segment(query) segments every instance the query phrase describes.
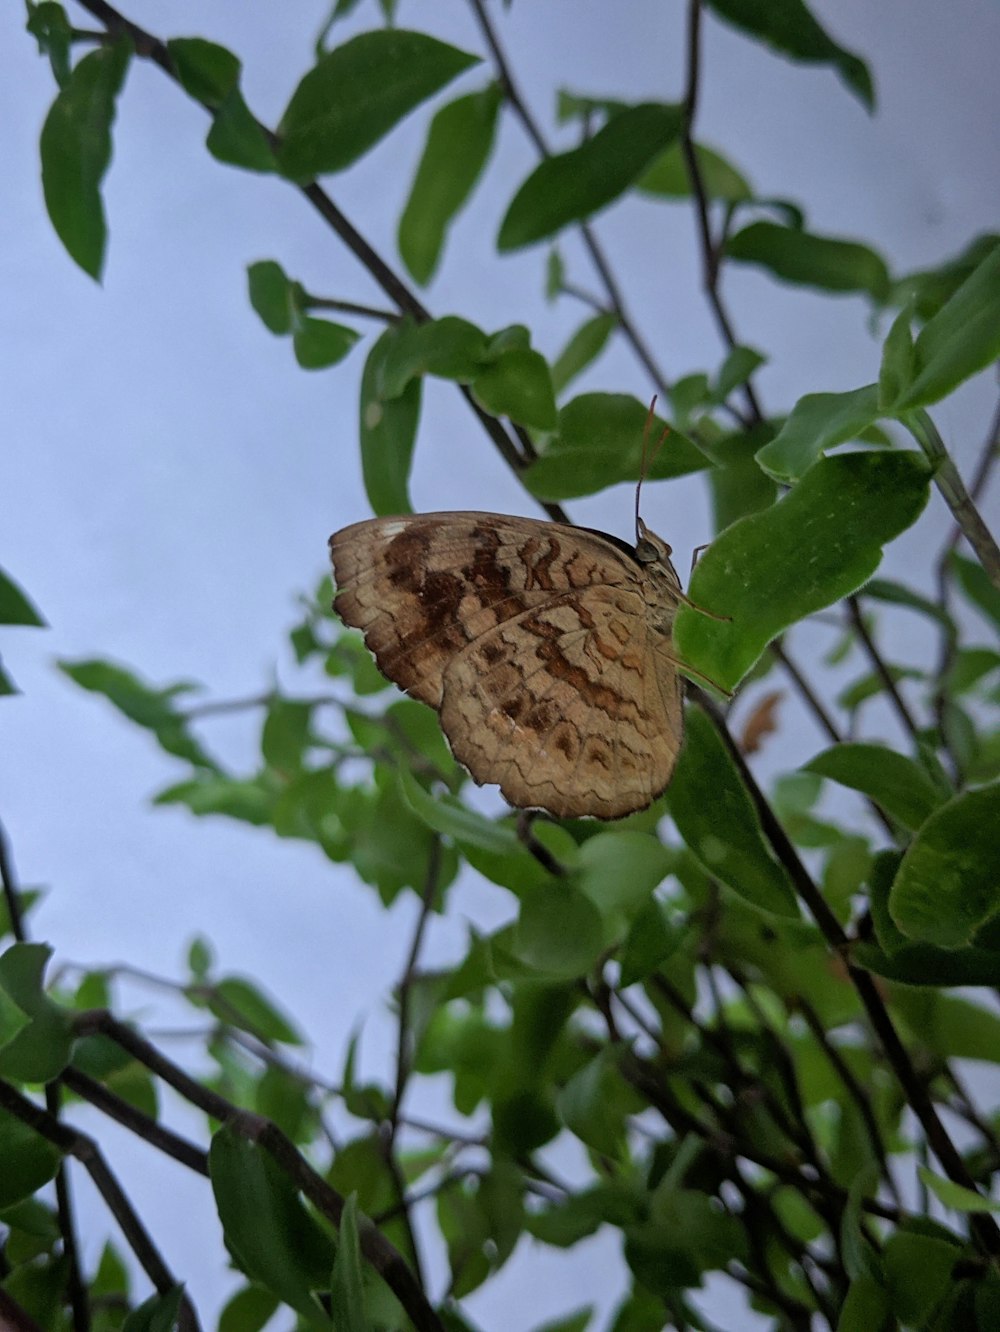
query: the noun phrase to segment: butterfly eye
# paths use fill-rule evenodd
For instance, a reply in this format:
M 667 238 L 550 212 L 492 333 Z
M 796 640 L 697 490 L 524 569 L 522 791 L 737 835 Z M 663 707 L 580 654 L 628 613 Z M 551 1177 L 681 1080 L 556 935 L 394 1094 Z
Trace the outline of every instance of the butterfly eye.
M 656 562 L 660 556 L 660 551 L 654 543 L 643 537 L 637 544 L 635 550 L 635 555 L 638 561 L 644 564 Z

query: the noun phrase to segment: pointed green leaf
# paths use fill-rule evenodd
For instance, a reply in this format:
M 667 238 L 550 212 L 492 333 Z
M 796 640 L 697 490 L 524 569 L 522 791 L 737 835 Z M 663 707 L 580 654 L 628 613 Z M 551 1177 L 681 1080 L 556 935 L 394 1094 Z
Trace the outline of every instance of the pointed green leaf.
M 604 945 L 604 935 L 600 913 L 591 900 L 567 880 L 551 880 L 542 887 L 523 892 L 520 913 L 515 931 L 514 948 L 517 958 L 533 970 L 547 976 L 570 979 L 586 974 L 595 963 Z
M 293 335 L 293 343 L 296 360 L 303 369 L 324 369 L 336 364 L 345 358 L 361 336 L 352 328 L 326 320 L 304 315 L 298 322 Z
M 974 1190 L 962 1186 L 935 1174 L 925 1166 L 918 1166 L 917 1173 L 923 1183 L 944 1205 L 952 1210 L 964 1213 L 1000 1212 L 1000 1200 L 993 1200 Z
M 247 271 L 250 303 L 267 328 L 276 335 L 284 335 L 290 333 L 298 313 L 298 305 L 295 294 L 297 285 L 290 280 L 276 261 L 258 261 L 248 266 Z
M 815 773 L 870 796 L 890 815 L 911 829 L 916 830 L 942 802 L 942 797 L 923 767 L 911 759 L 882 745 L 863 743 L 842 743 L 828 749 L 805 765 L 804 771 Z
M 926 322 L 935 315 L 966 279 L 991 252 L 1000 245 L 1000 234 L 986 233 L 975 238 L 955 257 L 934 268 L 905 275 L 895 281 L 891 302 L 900 307 L 911 305 L 917 318 Z
M 25 29 L 37 39 L 39 53 L 48 56 L 56 82 L 60 88 L 64 87 L 70 76 L 70 60 L 73 37 L 72 28 L 63 6 L 53 0 L 42 0 L 42 2 L 30 5 Z
M 764 42 L 778 52 L 798 62 L 827 64 L 835 68 L 843 81 L 871 112 L 874 107 L 874 90 L 870 73 L 864 61 L 835 42 L 820 25 L 801 0 L 708 0 L 709 7 L 721 18 Z
M 671 920 L 668 906 L 656 898 L 652 898 L 635 918 L 626 939 L 621 960 L 620 985 L 624 988 L 645 979 L 661 966 L 678 947 L 682 939 L 682 931 L 675 927 Z
M 617 1068 L 617 1050 L 607 1046 L 571 1077 L 558 1094 L 557 1105 L 559 1116 L 568 1129 L 590 1147 L 613 1160 L 624 1152 L 626 1103 L 623 1093 L 625 1087 Z
M 552 382 L 556 394 L 561 393 L 568 383 L 592 363 L 602 352 L 609 338 L 618 326 L 618 319 L 612 314 L 597 314 L 583 323 L 575 332 L 552 365 Z
M 122 86 L 131 54 L 131 44 L 125 39 L 91 51 L 78 62 L 51 107 L 42 130 L 40 143 L 43 187 L 47 209 L 54 228 L 70 255 L 92 278 L 99 279 L 102 272 L 107 232 L 100 187 L 112 156 L 111 132 L 117 96 Z
M 370 1325 L 366 1317 L 357 1216 L 357 1194 L 352 1192 L 346 1201 L 340 1220 L 339 1236 L 330 1289 L 332 1319 L 337 1332 L 369 1332 Z
M 478 371 L 471 384 L 476 397 L 488 411 L 498 416 L 507 416 L 518 424 L 542 431 L 554 429 L 557 420 L 555 399 L 551 375 L 547 362 L 536 350 L 514 346 L 506 349 L 501 355 Z
M 383 392 L 388 399 L 399 396 L 412 379 L 428 375 L 470 383 L 488 361 L 489 340 L 484 332 L 468 321 L 456 316 L 445 317 L 417 324 L 406 322 L 399 326 L 390 346 L 382 371 Z
M 421 405 L 421 382 L 415 379 L 409 382 L 402 393 L 393 397 L 384 397 L 383 374 L 396 333 L 388 328 L 371 347 L 362 376 L 360 426 L 362 467 L 366 491 L 374 513 L 380 515 L 412 512 L 408 491 L 409 474 Z
M 785 869 L 772 856 L 752 802 L 736 768 L 709 718 L 701 708 L 688 708 L 686 717 L 687 737 L 667 794 L 668 808 L 682 838 L 706 871 L 753 905 L 781 916 L 797 917 L 799 913 L 794 891 Z
M 949 558 L 949 566 L 967 600 L 973 605 L 996 626 L 1000 629 L 1000 592 L 981 565 L 977 562 L 953 551 Z
M 511 827 L 488 819 L 449 796 L 433 796 L 421 786 L 411 772 L 401 768 L 398 774 L 403 797 L 410 809 L 432 830 L 495 855 L 512 856 L 526 851 Z
M 884 343 L 878 390 L 878 405 L 880 415 L 891 415 L 893 404 L 902 397 L 912 381 L 915 365 L 914 345 L 911 330 L 909 309 L 904 309 L 895 320 Z
M 39 627 L 46 627 L 45 621 L 21 589 L 4 571 L 0 568 L 0 624 Z
M 390 131 L 410 111 L 479 60 L 475 57 L 422 33 L 396 29 L 385 29 L 362 33 L 329 52 L 301 80 L 281 120 L 279 159 L 283 172 L 299 180 L 348 167 Z
M 274 151 L 264 131 L 248 107 L 238 87 L 233 87 L 216 112 L 206 140 L 207 149 L 217 160 L 227 164 L 262 173 L 274 172 L 278 169 Z
M 241 977 L 235 976 L 222 979 L 213 986 L 208 1006 L 220 1019 L 252 1034 L 266 1044 L 277 1043 L 300 1045 L 304 1042 L 294 1027 L 256 985 Z
M 0 1158 L 5 1164 L 0 1176 L 0 1212 L 29 1197 L 55 1177 L 61 1160 L 60 1152 L 50 1143 L 6 1110 L 0 1110 Z
M 749 431 L 726 436 L 714 442 L 711 447 L 712 460 L 716 464 L 708 474 L 712 495 L 715 533 L 719 533 L 742 517 L 770 507 L 777 499 L 777 485 L 759 464 L 756 456 L 763 447 L 763 441 L 770 438 L 771 430 L 765 424 Z
M 225 47 L 201 38 L 176 38 L 168 41 L 167 46 L 177 77 L 186 92 L 213 111 L 218 109 L 232 90 L 238 86 L 242 66 L 240 60 Z
M 64 660 L 57 663 L 64 674 L 82 688 L 102 695 L 116 708 L 137 725 L 151 731 L 162 748 L 167 752 L 188 761 L 197 767 L 217 772 L 217 766 L 189 732 L 187 722 L 174 706 L 175 697 L 194 686 L 180 683 L 161 689 L 151 687 L 125 668 L 108 661 L 93 659 L 72 662 Z
M 306 1209 L 292 1183 L 262 1147 L 242 1137 L 228 1126 L 216 1131 L 209 1150 L 209 1172 L 226 1246 L 239 1268 L 254 1281 L 268 1289 L 303 1316 L 310 1326 L 327 1330 L 332 1326 L 313 1292 L 327 1288 L 333 1261 L 333 1247 L 329 1238 Z
M 973 375 L 1000 357 L 1000 245 L 996 245 L 918 334 L 913 350 L 913 371 L 910 384 L 894 404 L 894 412 L 899 413 L 936 402 Z
M 860 587 L 879 565 L 883 545 L 913 524 L 928 499 L 929 472 L 920 454 L 863 452 L 826 457 L 814 464 L 790 493 L 770 508 L 742 519 L 724 531 L 699 561 L 691 581 L 691 599 L 729 621 L 712 620 L 684 606 L 679 610 L 674 640 L 682 658 L 719 686 L 734 687 L 781 630 Z
M 893 920 L 906 936 L 949 948 L 970 942 L 976 930 L 1000 911 L 1000 791 L 1000 782 L 959 794 L 939 809 L 924 823 L 903 859 L 890 894 L 889 905 Z
M 484 90 L 458 99 L 437 112 L 431 123 L 426 144 L 410 193 L 399 222 L 398 237 L 399 251 L 407 268 L 416 281 L 423 285 L 429 282 L 437 269 L 448 228 L 468 198 L 480 177 L 492 151 L 498 112 L 502 99 L 499 87 L 494 84 Z
M 789 483 L 799 479 L 824 451 L 842 443 L 861 438 L 863 432 L 878 417 L 878 386 L 873 384 L 849 392 L 808 394 L 798 401 L 776 437 L 758 452 L 757 462 L 779 482 Z
M 501 252 L 514 250 L 554 235 L 571 223 L 585 220 L 623 194 L 657 155 L 664 151 L 682 130 L 682 112 L 678 106 L 650 103 L 629 107 L 611 118 L 597 133 L 578 148 L 543 161 L 520 187 L 504 216 L 497 242 Z
M 549 442 L 543 455 L 527 469 L 524 479 L 530 492 L 540 499 L 559 500 L 592 493 L 623 480 L 637 481 L 641 470 L 643 434 L 649 408 L 629 395 L 589 393 L 574 398 L 559 410 L 557 434 Z M 671 428 L 649 471 L 649 480 L 663 479 L 710 467 L 710 460 L 681 433 Z M 650 436 L 655 439 L 669 427 L 660 417 L 653 417 Z
M 156 1293 L 128 1314 L 121 1326 L 121 1332 L 174 1332 L 179 1326 L 179 1314 L 183 1293 L 183 1287 L 178 1285 L 163 1293 Z
M 752 189 L 743 175 L 716 151 L 699 143 L 695 149 L 701 183 L 707 199 L 733 203 L 746 201 L 752 198 Z M 689 198 L 692 193 L 690 176 L 681 144 L 675 141 L 666 151 L 656 158 L 636 182 L 636 189 L 643 193 L 665 198 Z
M 871 248 L 859 243 L 820 235 L 766 221 L 756 221 L 726 241 L 725 256 L 732 260 L 764 267 L 782 281 L 834 292 L 865 292 L 879 305 L 886 300 L 890 287 L 890 278 L 884 260 Z

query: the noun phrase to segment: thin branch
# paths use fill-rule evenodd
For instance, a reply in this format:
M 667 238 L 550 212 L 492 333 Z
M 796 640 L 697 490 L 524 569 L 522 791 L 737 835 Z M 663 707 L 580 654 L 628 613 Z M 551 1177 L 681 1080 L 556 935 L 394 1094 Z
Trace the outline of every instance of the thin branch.
M 720 332 L 728 348 L 734 348 L 738 341 L 719 289 L 720 254 L 711 234 L 709 204 L 693 134 L 699 99 L 701 59 L 701 0 L 689 0 L 686 89 L 683 101 L 684 112 L 681 145 L 694 199 L 702 263 L 703 285 Z M 764 420 L 764 414 L 749 377 L 743 388 L 751 421 L 756 424 Z
M 291 1180 L 338 1229 L 346 1200 L 315 1171 L 281 1130 L 259 1115 L 243 1111 L 172 1063 L 145 1039 L 106 1010 L 93 1010 L 75 1015 L 74 1030 L 77 1035 L 101 1034 L 112 1040 L 196 1107 L 267 1150 Z M 443 1325 L 402 1255 L 366 1217 L 358 1218 L 361 1252 L 388 1284 L 420 1332 L 444 1332 Z
M 932 467 L 935 484 L 951 511 L 959 528 L 994 586 L 1000 591 L 1000 548 L 981 515 L 929 414 L 925 410 L 919 409 L 904 416 L 904 422 L 922 448 Z
M 845 599 L 850 621 L 904 729 L 915 745 L 919 737 L 919 726 L 905 703 L 894 679 L 872 638 L 864 621 L 857 596 L 850 596 Z
M 551 851 L 540 842 L 534 834 L 533 826 L 538 816 L 536 811 L 522 809 L 517 812 L 516 830 L 518 838 L 529 852 L 548 873 L 558 878 L 566 878 L 569 872 Z
M 602 248 L 589 225 L 583 222 L 579 228 L 585 246 L 605 288 L 610 308 L 628 342 L 660 393 L 668 395 L 670 391 L 669 381 L 639 331 L 626 307 L 624 298 Z M 541 157 L 548 160 L 552 153 L 519 90 L 482 0 L 470 0 L 470 4 L 493 58 L 500 84 L 509 103 Z
M 67 1291 L 72 1312 L 73 1332 L 89 1332 L 92 1321 L 88 1287 L 82 1276 L 75 1220 L 70 1189 L 69 1175 L 65 1161 L 60 1161 L 55 1180 L 58 1224 L 67 1266 Z M 45 1088 L 45 1098 L 47 1111 L 55 1121 L 59 1119 L 61 1098 L 59 1084 L 50 1082 Z
M 387 324 L 399 324 L 401 317 L 398 312 L 339 299 L 314 296 L 310 294 L 305 298 L 309 308 L 325 310 L 368 318 Z
M 689 686 L 692 695 L 712 720 L 754 804 L 765 835 L 780 863 L 785 867 L 797 891 L 833 951 L 841 957 L 885 1055 L 944 1172 L 954 1182 L 976 1191 L 976 1184 L 937 1113 L 923 1080 L 919 1077 L 898 1034 L 872 975 L 852 962 L 849 939 L 805 867 L 727 729 L 724 718 L 714 703 L 699 689 Z M 992 1256 L 1000 1256 L 1000 1228 L 989 1214 L 970 1214 L 969 1225 L 983 1249 Z
M 790 655 L 781 639 L 775 639 L 770 646 L 770 650 L 780 663 L 795 685 L 820 727 L 834 744 L 844 740 L 836 724 L 811 686 Z
M 5 828 L 0 822 L 0 881 L 2 885 L 3 897 L 10 923 L 12 935 L 17 942 L 24 942 L 26 938 L 23 916 L 10 847 Z
M 84 1166 L 112 1214 L 139 1263 L 158 1292 L 164 1295 L 180 1284 L 171 1273 L 148 1232 L 102 1155 L 96 1143 L 88 1136 L 63 1124 L 46 1110 L 24 1096 L 6 1081 L 0 1079 L 0 1106 L 55 1146 L 62 1154 L 72 1156 Z M 181 1326 L 194 1332 L 199 1326 L 197 1315 L 187 1296 L 181 1298 Z

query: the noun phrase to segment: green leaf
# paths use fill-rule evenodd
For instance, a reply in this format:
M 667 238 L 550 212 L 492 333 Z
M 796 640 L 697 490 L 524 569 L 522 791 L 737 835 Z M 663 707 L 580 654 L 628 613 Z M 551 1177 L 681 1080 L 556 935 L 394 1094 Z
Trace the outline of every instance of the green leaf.
M 100 191 L 101 184 L 112 155 L 111 128 L 114 119 L 116 99 L 124 81 L 132 47 L 125 39 L 90 52 L 77 63 L 50 109 L 42 130 L 40 144 L 43 188 L 47 211 L 58 236 L 73 259 L 94 279 L 99 279 L 103 268 L 107 231 Z
M 812 466 L 795 488 L 771 508 L 738 521 L 721 534 L 697 564 L 689 591 L 693 601 L 730 620 L 714 621 L 685 606 L 678 612 L 674 640 L 682 659 L 718 685 L 733 688 L 781 630 L 860 587 L 878 567 L 884 545 L 916 521 L 928 498 L 929 472 L 920 454 L 861 452 L 823 458 Z
M 988 233 L 974 238 L 959 255 L 935 268 L 912 273 L 896 280 L 892 294 L 892 302 L 900 307 L 911 305 L 917 318 L 925 322 L 934 316 L 984 258 L 1000 245 L 1000 235 Z
M 776 437 L 757 454 L 757 462 L 779 482 L 790 483 L 800 479 L 806 471 L 825 451 L 839 444 L 861 438 L 863 431 L 878 417 L 878 385 L 872 384 L 849 392 L 808 394 L 799 400 Z
M 44 971 L 53 950 L 45 944 L 15 943 L 0 956 L 0 990 L 8 1001 L 0 1009 L 4 1042 L 0 1052 L 0 1074 L 18 1081 L 34 1083 L 47 1082 L 58 1076 L 70 1061 L 73 1044 L 71 1015 L 59 1007 L 49 998 L 44 989 Z M 31 1020 L 21 1023 L 12 1005 Z
M 549 442 L 542 456 L 528 468 L 523 478 L 530 492 L 540 499 L 560 500 L 593 493 L 620 481 L 637 481 L 641 471 L 643 433 L 649 408 L 629 395 L 590 393 L 574 398 L 559 410 L 558 432 Z M 648 474 L 651 481 L 682 475 L 711 466 L 710 460 L 683 435 L 671 429 Z M 651 436 L 656 439 L 669 426 L 660 417 L 653 417 Z
M 212 985 L 208 1008 L 220 1019 L 254 1035 L 265 1044 L 279 1043 L 301 1045 L 304 1041 L 292 1024 L 278 1011 L 270 1000 L 252 983 L 241 977 L 227 977 Z
M 472 382 L 473 394 L 487 410 L 498 416 L 507 416 L 518 424 L 542 431 L 552 430 L 556 425 L 557 415 L 551 374 L 547 363 L 540 353 L 531 349 L 514 346 L 509 348 L 478 372 Z
M 835 68 L 842 80 L 870 111 L 874 109 L 874 90 L 869 70 L 864 61 L 835 42 L 819 24 L 801 0 L 708 0 L 709 7 L 721 18 L 764 42 L 778 52 L 798 62 L 827 64 Z
M 688 708 L 686 717 L 687 737 L 667 794 L 668 808 L 682 838 L 706 871 L 754 906 L 781 916 L 797 917 L 799 913 L 794 891 L 785 869 L 772 857 L 751 799 L 732 760 L 707 715 L 699 708 Z
M 398 240 L 400 255 L 413 278 L 422 285 L 428 283 L 437 269 L 448 228 L 468 198 L 481 175 L 492 151 L 498 111 L 502 101 L 500 88 L 494 84 L 481 91 L 456 100 L 439 110 L 432 120 L 423 154 L 399 223 Z
M 37 627 L 47 627 L 43 618 L 17 584 L 0 568 L 0 624 Z
M 690 176 L 681 143 L 675 142 L 654 160 L 636 182 L 635 187 L 639 192 L 658 197 L 677 199 L 689 198 L 692 193 Z M 724 158 L 714 150 L 698 143 L 695 148 L 701 183 L 706 199 L 732 203 L 751 200 L 753 192 L 747 180 Z
M 951 638 L 955 637 L 956 631 L 954 623 L 949 615 L 939 606 L 928 598 L 893 580 L 876 578 L 869 581 L 863 588 L 863 595 L 888 604 L 906 607 L 936 621 Z
M 955 1244 L 934 1236 L 898 1230 L 886 1240 L 883 1252 L 883 1267 L 892 1310 L 895 1317 L 908 1327 L 926 1326 L 926 1321 L 954 1281 L 953 1270 L 963 1251 Z
M 72 28 L 62 5 L 51 0 L 42 0 L 42 2 L 30 5 L 26 30 L 36 38 L 40 54 L 48 55 L 54 76 L 59 87 L 64 87 L 70 76 L 70 57 L 72 42 Z
M 189 733 L 186 721 L 172 706 L 177 695 L 194 687 L 186 684 L 177 684 L 161 689 L 152 688 L 127 669 L 108 661 L 92 659 L 72 662 L 63 660 L 58 663 L 60 670 L 82 688 L 102 695 L 125 716 L 141 727 L 150 730 L 165 751 L 208 771 L 219 772 L 216 764 Z
M 612 934 L 622 934 L 639 911 L 649 903 L 653 892 L 671 870 L 674 856 L 654 835 L 633 829 L 619 828 L 598 831 L 579 848 L 577 857 L 579 885 L 609 923 Z
M 766 357 L 753 348 L 736 344 L 728 354 L 719 373 L 713 389 L 713 396 L 720 404 L 737 388 L 746 382 L 758 367 L 766 362 Z
M 412 379 L 428 374 L 447 379 L 470 383 L 488 361 L 489 340 L 484 332 L 468 321 L 456 316 L 445 317 L 420 323 L 405 322 L 399 325 L 390 346 L 382 371 L 382 390 L 387 399 L 399 396 Z
M 402 120 L 409 112 L 479 60 L 475 57 L 419 32 L 386 29 L 362 33 L 326 54 L 301 80 L 281 120 L 279 159 L 283 172 L 296 180 L 341 170 L 352 164 Z
M 843 1303 L 838 1320 L 836 1332 L 883 1332 L 894 1325 L 891 1321 L 891 1309 L 889 1297 L 882 1284 L 870 1274 L 862 1273 L 852 1281 Z
M 924 1166 L 917 1166 L 917 1173 L 922 1182 L 946 1207 L 964 1214 L 990 1212 L 1000 1212 L 1000 1201 L 991 1199 L 976 1191 L 957 1184 L 948 1179 L 940 1177 Z
M 384 397 L 383 374 L 397 333 L 387 328 L 371 348 L 363 372 L 361 386 L 360 430 L 362 466 L 366 492 L 374 513 L 379 516 L 412 512 L 408 491 L 409 473 L 420 410 L 421 382 L 413 379 L 400 395 Z
M 61 1160 L 60 1151 L 8 1111 L 0 1109 L 0 1158 L 5 1164 L 0 1176 L 0 1211 L 28 1198 L 55 1177 Z
M 587 219 L 622 195 L 649 165 L 681 132 L 683 117 L 679 106 L 649 103 L 627 108 L 616 115 L 580 147 L 542 162 L 519 188 L 502 221 L 497 243 L 500 252 L 507 252 L 553 236 L 569 224 Z
M 452 796 L 433 796 L 422 787 L 410 771 L 401 768 L 398 775 L 403 797 L 410 809 L 432 830 L 495 855 L 508 856 L 526 852 L 513 830 L 510 826 L 492 821 L 463 805 Z
M 976 561 L 961 555 L 953 551 L 949 558 L 949 566 L 967 600 L 973 605 L 995 625 L 1000 629 L 1000 593 L 982 566 Z
M 763 446 L 763 441 L 771 436 L 771 429 L 764 424 L 749 431 L 725 436 L 711 444 L 711 456 L 715 464 L 708 476 L 712 495 L 715 533 L 719 533 L 744 516 L 769 508 L 777 497 L 777 485 L 760 465 L 756 456 Z
M 574 333 L 553 364 L 551 369 L 553 387 L 556 394 L 560 394 L 570 381 L 577 376 L 601 354 L 609 338 L 618 326 L 617 317 L 611 314 L 597 314 L 583 323 Z
M 1000 911 L 1000 843 L 996 831 L 1000 824 L 1000 782 L 959 794 L 935 812 L 922 826 L 903 859 L 890 894 L 889 905 L 893 920 L 908 937 L 952 948 L 970 942 L 976 930 Z
M 329 1238 L 305 1208 L 294 1186 L 262 1146 L 244 1139 L 231 1127 L 222 1127 L 212 1138 L 208 1159 L 210 1178 L 227 1248 L 241 1270 L 301 1314 L 310 1326 L 329 1330 L 331 1325 L 313 1292 L 327 1287 L 333 1260 L 333 1247 Z
M 911 759 L 882 745 L 863 743 L 843 743 L 835 745 L 804 765 L 804 771 L 815 773 L 869 796 L 891 816 L 912 830 L 919 828 L 933 811 L 942 803 L 942 797 L 923 767 Z
M 673 924 L 668 906 L 656 898 L 651 898 L 633 921 L 625 942 L 621 960 L 620 985 L 625 988 L 648 977 L 664 963 L 678 947 L 683 935 Z
M 262 173 L 272 173 L 278 169 L 274 151 L 263 129 L 249 109 L 239 89 L 234 87 L 216 113 L 205 143 L 212 156 L 223 163 Z
M 304 315 L 297 323 L 293 336 L 294 353 L 299 366 L 307 370 L 328 368 L 344 359 L 361 336 L 353 329 L 337 323 Z
M 276 1312 L 279 1302 L 275 1296 L 258 1286 L 249 1285 L 236 1292 L 223 1308 L 219 1316 L 217 1332 L 261 1332 Z
M 910 324 L 910 312 L 908 308 L 902 311 L 894 322 L 884 344 L 880 371 L 878 391 L 878 406 L 880 415 L 892 415 L 892 405 L 903 395 L 913 378 L 915 360 L 912 334 Z
M 215 772 L 201 772 L 192 780 L 174 784 L 158 793 L 152 802 L 157 805 L 183 804 L 196 816 L 219 814 L 260 827 L 271 822 L 276 797 L 272 782 L 262 777 L 247 779 L 234 779 Z
M 163 1293 L 156 1293 L 128 1314 L 121 1326 L 121 1332 L 174 1332 L 179 1325 L 178 1319 L 183 1295 L 183 1287 L 178 1285 Z
M 884 261 L 874 250 L 860 243 L 819 235 L 767 221 L 756 221 L 731 237 L 726 241 L 725 254 L 730 260 L 762 266 L 784 282 L 814 287 L 828 292 L 865 292 L 880 305 L 887 299 L 890 287 L 889 274 Z
M 564 880 L 551 880 L 541 888 L 521 893 L 521 909 L 514 934 L 514 951 L 519 961 L 545 976 L 570 979 L 583 975 L 594 965 L 604 945 L 604 935 L 600 913 L 589 898 L 574 885 Z
M 291 332 L 298 315 L 298 303 L 296 297 L 297 284 L 287 277 L 280 265 L 274 261 L 259 261 L 247 266 L 249 297 L 252 306 L 267 328 L 276 335 L 285 335 Z
M 305 750 L 309 741 L 312 705 L 305 702 L 277 697 L 270 702 L 264 721 L 261 740 L 261 750 L 263 758 L 268 765 L 286 774 L 292 774 L 301 770 Z
M 913 348 L 913 371 L 908 387 L 894 403 L 894 413 L 898 414 L 936 402 L 1000 356 L 1000 245 L 996 245 L 919 333 Z
M 231 91 L 238 86 L 242 66 L 240 60 L 225 47 L 201 38 L 174 38 L 166 43 L 179 82 L 188 94 L 214 112 L 222 105 Z
M 567 1128 L 589 1147 L 614 1160 L 621 1156 L 625 1149 L 625 1116 L 627 1109 L 623 1096 L 624 1086 L 617 1068 L 618 1052 L 607 1046 L 572 1076 L 558 1094 L 557 1107 L 560 1118 Z
M 352 1192 L 344 1205 L 339 1228 L 339 1236 L 330 1289 L 332 1321 L 338 1332 L 368 1332 L 370 1325 L 366 1317 L 357 1216 L 357 1194 Z

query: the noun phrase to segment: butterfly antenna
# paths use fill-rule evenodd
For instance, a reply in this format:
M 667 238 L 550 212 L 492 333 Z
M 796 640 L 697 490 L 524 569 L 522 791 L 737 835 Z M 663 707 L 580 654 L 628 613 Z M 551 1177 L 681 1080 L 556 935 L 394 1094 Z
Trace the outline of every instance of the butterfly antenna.
M 649 474 L 670 431 L 669 425 L 664 428 L 652 449 L 649 448 L 649 440 L 655 416 L 655 408 L 658 395 L 654 395 L 650 403 L 643 431 L 640 473 L 636 488 L 635 499 L 635 527 L 637 544 L 640 538 L 640 500 L 642 484 Z

